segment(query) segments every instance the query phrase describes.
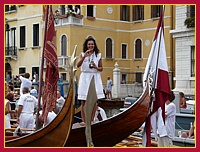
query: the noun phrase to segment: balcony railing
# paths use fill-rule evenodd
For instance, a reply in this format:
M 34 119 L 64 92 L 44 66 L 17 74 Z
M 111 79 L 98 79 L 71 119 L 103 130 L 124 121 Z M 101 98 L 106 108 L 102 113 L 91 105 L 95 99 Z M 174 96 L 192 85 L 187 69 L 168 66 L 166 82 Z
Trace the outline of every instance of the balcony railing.
M 83 17 L 82 15 L 70 14 L 71 15 L 67 14 L 62 14 L 64 15 L 56 15 L 54 19 L 55 19 L 55 24 L 56 22 L 55 26 L 61 26 L 70 24 L 77 25 L 83 25 Z
M 11 58 L 16 60 L 17 56 L 17 47 L 13 46 L 9 47 L 5 47 L 5 57 L 7 58 Z
M 67 69 L 68 64 L 68 60 L 67 62 L 68 58 L 69 58 L 71 57 L 63 56 L 58 56 L 58 67 L 60 68 Z M 44 62 L 44 68 L 46 68 L 46 59 Z

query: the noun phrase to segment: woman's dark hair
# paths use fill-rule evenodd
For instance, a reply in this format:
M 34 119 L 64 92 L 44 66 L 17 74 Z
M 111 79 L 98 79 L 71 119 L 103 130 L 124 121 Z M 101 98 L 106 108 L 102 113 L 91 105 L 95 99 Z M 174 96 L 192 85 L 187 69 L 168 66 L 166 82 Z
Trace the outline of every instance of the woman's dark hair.
M 95 39 L 91 36 L 89 36 L 85 41 L 83 45 L 83 52 L 85 53 L 88 49 L 87 45 L 88 41 L 93 41 L 94 43 L 94 50 L 96 57 L 99 52 L 99 50 L 96 43 Z
M 182 97 L 184 97 L 184 93 L 183 92 L 179 92 L 179 95 Z
M 10 85 L 8 86 L 11 91 L 14 91 L 14 89 L 13 85 Z
M 172 102 L 175 98 L 174 92 L 172 91 L 171 90 L 171 95 L 169 99 L 170 102 Z
M 8 99 L 11 103 L 14 99 L 14 94 L 12 93 L 8 93 L 5 98 Z

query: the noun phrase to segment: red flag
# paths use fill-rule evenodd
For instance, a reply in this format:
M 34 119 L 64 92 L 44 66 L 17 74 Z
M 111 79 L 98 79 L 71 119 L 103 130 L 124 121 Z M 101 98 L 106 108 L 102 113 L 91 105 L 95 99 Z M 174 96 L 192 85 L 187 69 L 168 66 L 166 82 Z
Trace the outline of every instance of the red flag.
M 170 95 L 170 89 L 168 73 L 168 67 L 166 58 L 166 54 L 164 38 L 164 31 L 163 12 L 161 12 L 160 18 L 158 24 L 156 32 L 152 46 L 150 54 L 148 59 L 147 64 L 144 75 L 144 81 L 146 81 L 147 77 L 150 83 L 152 93 L 155 95 L 151 104 L 151 109 L 146 121 L 146 125 L 145 129 L 146 133 L 143 137 L 143 145 L 150 146 L 151 144 L 151 127 L 155 135 L 156 140 L 157 138 L 157 131 L 161 137 L 167 135 L 167 133 L 164 125 L 165 113 L 165 101 L 169 99 Z
M 43 54 L 44 52 L 44 57 L 46 60 L 46 72 L 44 88 L 42 97 L 43 101 L 43 111 L 42 116 L 44 120 L 44 124 L 46 124 L 46 119 L 49 111 L 51 111 L 56 107 L 57 89 L 57 83 L 59 74 L 58 69 L 58 61 L 56 51 L 56 36 L 54 24 L 54 19 L 52 10 L 52 6 L 47 6 L 48 11 L 47 12 L 46 22 L 47 22 L 45 29 L 45 40 Z

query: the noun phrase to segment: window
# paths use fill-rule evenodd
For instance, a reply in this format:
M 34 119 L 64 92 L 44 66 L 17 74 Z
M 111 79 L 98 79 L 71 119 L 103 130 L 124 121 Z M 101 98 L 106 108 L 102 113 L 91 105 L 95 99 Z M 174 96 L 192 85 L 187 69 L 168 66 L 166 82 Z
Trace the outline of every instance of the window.
M 130 6 L 125 5 L 121 5 L 123 6 L 120 6 L 120 20 L 125 21 L 130 21 Z
M 187 18 L 195 17 L 195 5 L 190 5 L 192 6 L 187 6 Z
M 11 28 L 11 46 L 13 51 L 13 55 L 17 55 L 16 41 L 16 28 Z
M 106 58 L 112 58 L 112 42 L 111 38 L 107 38 L 109 39 L 106 39 Z
M 126 84 L 127 74 L 122 74 L 122 77 L 121 84 Z
M 63 81 L 67 80 L 67 73 L 60 73 L 60 76 L 61 80 L 65 80 Z
M 135 73 L 136 82 L 141 83 L 142 83 L 142 73 L 140 72 L 136 72 L 138 73 Z
M 135 42 L 135 59 L 136 59 L 140 58 L 139 59 L 143 56 L 141 56 L 142 52 L 141 54 L 142 50 L 142 43 L 140 39 L 137 39 Z
M 61 38 L 61 56 L 67 56 L 67 38 L 64 34 Z
M 15 38 L 16 34 L 16 28 L 11 28 L 11 46 L 16 46 L 16 42 Z
M 80 9 L 80 5 L 75 5 L 75 8 L 74 9 L 76 14 L 80 15 L 81 14 Z
M 26 68 L 24 67 L 20 67 L 19 70 L 19 74 L 26 73 Z
M 132 14 L 133 17 L 133 21 L 142 20 L 144 20 L 144 6 L 142 5 L 136 5 L 132 7 L 133 11 L 133 16 Z
M 65 9 L 65 5 L 61 5 L 60 7 L 60 11 L 61 15 L 64 14 L 65 14 L 66 10 Z
M 34 24 L 33 27 L 33 46 L 39 46 L 39 24 Z
M 191 77 L 195 77 L 195 46 L 191 46 Z
M 72 5 L 67 5 L 68 8 L 70 8 L 70 10 L 73 10 Z
M 94 15 L 93 6 L 94 5 L 87 5 L 87 16 L 94 17 L 93 13 Z
M 10 8 L 11 12 L 13 10 L 16 10 L 16 5 L 11 5 Z
M 26 32 L 25 34 L 26 30 L 25 32 L 25 26 L 21 26 L 20 29 L 20 48 L 25 47 L 25 36 Z
M 127 46 L 127 44 L 122 44 L 122 59 L 126 59 Z
M 151 18 L 155 18 L 160 17 L 160 13 L 162 9 L 162 6 L 160 5 L 152 5 L 151 8 Z
M 9 5 L 5 5 L 5 11 L 8 12 L 9 10 Z
M 39 67 L 32 67 L 32 75 L 31 80 L 33 78 L 34 74 L 35 71 L 36 73 L 35 81 L 38 82 L 39 80 Z

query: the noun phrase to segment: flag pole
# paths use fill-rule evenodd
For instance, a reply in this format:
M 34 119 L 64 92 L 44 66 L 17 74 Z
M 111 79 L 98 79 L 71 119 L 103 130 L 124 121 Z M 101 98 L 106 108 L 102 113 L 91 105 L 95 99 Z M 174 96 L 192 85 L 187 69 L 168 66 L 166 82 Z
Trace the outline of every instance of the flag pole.
M 40 104 L 42 93 L 42 80 L 43 74 L 44 58 L 44 53 L 46 38 L 47 25 L 48 21 L 49 6 L 48 4 L 45 12 L 45 18 L 44 22 L 45 20 L 45 24 L 44 39 L 43 48 L 41 61 L 40 70 L 39 84 L 38 99 L 38 107 L 36 117 L 36 130 L 40 129 L 41 127 L 40 123 L 39 122 L 39 113 L 41 106 L 41 102 Z

